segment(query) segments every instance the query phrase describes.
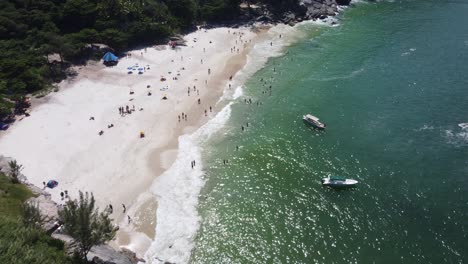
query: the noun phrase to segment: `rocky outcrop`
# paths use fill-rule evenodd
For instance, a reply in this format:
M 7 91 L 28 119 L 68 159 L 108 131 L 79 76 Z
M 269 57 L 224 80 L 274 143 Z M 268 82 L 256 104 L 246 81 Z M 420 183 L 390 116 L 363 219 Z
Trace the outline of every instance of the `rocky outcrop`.
M 58 205 L 51 199 L 51 195 L 45 191 L 31 184 L 26 184 L 35 196 L 30 198 L 25 202 L 37 207 L 42 217 L 42 227 L 46 232 L 50 234 L 56 230 L 60 226 L 59 222 L 58 209 Z
M 87 256 L 91 263 L 98 264 L 136 264 L 139 262 L 146 262 L 142 259 L 137 258 L 135 253 L 127 249 L 123 249 L 122 251 L 117 251 L 113 248 L 107 245 L 103 244 L 104 245 L 95 246 L 91 249 Z M 53 233 L 52 236 L 53 238 L 61 240 L 65 243 L 65 251 L 70 255 L 74 254 L 75 248 L 73 245 L 73 238 L 65 234 L 59 233 Z
M 338 5 L 342 5 L 346 6 L 350 4 L 351 2 L 351 0 L 336 0 L 336 1 Z
M 240 17 L 240 24 L 248 24 L 247 21 L 269 23 L 283 23 L 292 25 L 303 20 L 309 20 L 324 19 L 330 16 L 334 16 L 339 12 L 338 6 L 343 5 L 349 5 L 352 0 L 299 0 L 297 5 L 288 6 L 281 10 L 275 9 L 267 5 L 256 5 L 247 10 L 244 10 Z

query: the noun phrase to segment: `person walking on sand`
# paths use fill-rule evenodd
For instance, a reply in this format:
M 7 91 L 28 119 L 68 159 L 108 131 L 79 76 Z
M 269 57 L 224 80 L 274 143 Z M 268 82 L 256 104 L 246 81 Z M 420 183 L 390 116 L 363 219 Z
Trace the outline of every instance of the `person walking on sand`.
M 181 120 L 180 115 L 178 115 L 178 122 L 182 121 Z
M 126 213 L 126 206 L 123 204 L 122 203 L 123 209 L 123 213 Z
M 128 220 L 128 224 L 132 223 L 131 222 L 131 217 L 128 215 L 127 214 Z
M 198 102 L 199 106 L 201 102 L 200 98 L 199 97 Z
M 212 112 L 212 107 L 210 105 L 209 110 L 210 108 L 210 112 Z
M 211 69 L 209 67 L 208 72 L 209 75 L 211 73 Z
M 207 115 L 207 110 L 205 108 L 204 112 L 205 114 L 205 118 Z
M 241 126 L 241 130 L 244 131 L 244 126 Z

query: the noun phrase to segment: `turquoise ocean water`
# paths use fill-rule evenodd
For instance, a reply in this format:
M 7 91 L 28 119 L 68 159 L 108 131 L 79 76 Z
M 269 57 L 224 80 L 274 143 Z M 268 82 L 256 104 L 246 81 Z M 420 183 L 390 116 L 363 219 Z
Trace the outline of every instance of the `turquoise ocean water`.
M 285 55 L 272 59 L 245 84 L 244 95 L 232 104 L 232 113 L 227 125 L 204 146 L 205 186 L 201 193 L 198 210 L 202 220 L 191 259 L 191 263 L 468 263 L 468 0 L 409 0 L 358 4 L 342 13 L 337 27 L 309 25 L 301 26 L 307 36 L 287 49 Z M 359 186 L 353 190 L 336 191 L 322 187 L 319 180 L 328 174 L 342 175 L 359 180 Z M 307 113 L 318 115 L 328 126 L 324 133 L 308 128 L 300 118 Z M 252 98 L 253 104 L 244 104 L 244 98 Z M 227 165 L 222 164 L 224 159 L 230 160 Z

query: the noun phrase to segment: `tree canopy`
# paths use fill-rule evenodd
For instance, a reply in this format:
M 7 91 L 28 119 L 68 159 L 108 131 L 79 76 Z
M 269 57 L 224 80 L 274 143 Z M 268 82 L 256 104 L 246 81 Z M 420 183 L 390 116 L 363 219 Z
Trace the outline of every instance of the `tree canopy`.
M 93 246 L 99 245 L 113 239 L 115 236 L 117 229 L 112 223 L 112 221 L 109 217 L 108 212 L 100 212 L 95 206 L 95 201 L 94 196 L 87 193 L 84 194 L 80 191 L 78 200 L 71 200 L 66 203 L 63 209 L 59 211 L 59 215 L 64 223 L 64 231 L 74 239 L 74 243 L 77 247 L 79 256 L 83 259 L 86 259 L 86 256 Z

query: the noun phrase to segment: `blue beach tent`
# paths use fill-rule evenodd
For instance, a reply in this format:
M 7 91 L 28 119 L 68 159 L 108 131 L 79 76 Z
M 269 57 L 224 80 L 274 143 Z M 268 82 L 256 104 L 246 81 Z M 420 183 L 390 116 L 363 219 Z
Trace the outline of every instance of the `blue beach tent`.
M 54 180 L 50 180 L 48 181 L 46 186 L 52 189 L 56 187 L 57 185 L 58 187 L 58 182 Z
M 118 60 L 118 57 L 116 56 L 111 52 L 107 52 L 103 57 L 104 63 L 115 62 L 119 61 Z

